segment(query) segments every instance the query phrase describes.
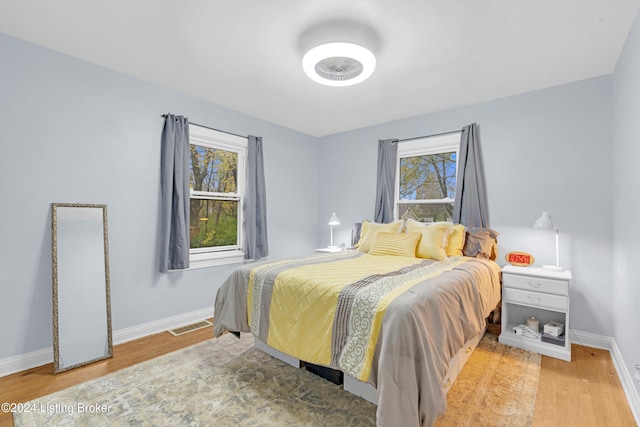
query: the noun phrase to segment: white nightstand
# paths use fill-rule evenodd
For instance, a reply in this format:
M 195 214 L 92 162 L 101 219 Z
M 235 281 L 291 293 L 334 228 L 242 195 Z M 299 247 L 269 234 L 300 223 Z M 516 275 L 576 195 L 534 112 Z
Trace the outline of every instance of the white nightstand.
M 571 348 L 569 324 L 569 293 L 572 276 L 571 271 L 556 272 L 534 267 L 516 267 L 509 265 L 502 268 L 502 315 L 501 332 L 498 342 L 568 361 L 571 361 Z M 542 332 L 544 324 L 550 321 L 558 322 L 564 325 L 564 340 L 552 343 L 542 341 L 541 337 L 536 339 L 514 334 L 513 328 L 520 324 L 525 324 L 528 317 L 534 317 L 540 321 L 540 332 Z

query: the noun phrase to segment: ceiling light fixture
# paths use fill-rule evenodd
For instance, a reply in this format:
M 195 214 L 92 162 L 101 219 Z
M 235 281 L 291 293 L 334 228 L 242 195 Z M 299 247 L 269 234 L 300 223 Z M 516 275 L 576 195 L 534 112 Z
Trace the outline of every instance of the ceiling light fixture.
M 346 42 L 333 42 L 319 45 L 309 50 L 303 57 L 303 68 L 308 77 L 319 83 L 330 86 L 347 86 L 359 83 L 371 76 L 375 69 L 376 59 L 373 53 L 368 49 L 358 44 Z

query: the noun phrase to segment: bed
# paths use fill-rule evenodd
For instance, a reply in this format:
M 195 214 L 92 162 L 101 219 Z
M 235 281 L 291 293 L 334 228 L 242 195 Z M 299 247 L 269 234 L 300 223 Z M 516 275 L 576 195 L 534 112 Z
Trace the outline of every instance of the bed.
M 272 350 L 271 354 L 344 371 L 345 388 L 377 404 L 377 426 L 430 426 L 446 408 L 446 392 L 485 330 L 487 317 L 500 301 L 500 267 L 486 257 L 475 257 L 444 253 L 444 256 L 419 257 L 421 243 L 435 242 L 444 252 L 446 244 L 437 232 L 435 240 L 424 233 L 410 232 L 398 233 L 399 225 L 388 232 L 378 230 L 377 236 L 371 236 L 374 225 L 370 223 L 369 241 L 360 239 L 359 249 L 246 265 L 238 269 L 223 283 L 216 296 L 214 323 L 214 332 L 217 337 L 226 332 L 252 332 L 260 349 Z

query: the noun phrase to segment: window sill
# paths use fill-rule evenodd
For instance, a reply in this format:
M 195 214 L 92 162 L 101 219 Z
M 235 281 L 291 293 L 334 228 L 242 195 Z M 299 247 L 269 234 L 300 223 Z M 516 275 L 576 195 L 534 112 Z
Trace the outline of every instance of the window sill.
M 241 264 L 245 262 L 243 251 L 227 251 L 229 252 L 199 253 L 190 255 L 190 265 L 189 269 L 195 269 L 219 266 L 234 264 Z

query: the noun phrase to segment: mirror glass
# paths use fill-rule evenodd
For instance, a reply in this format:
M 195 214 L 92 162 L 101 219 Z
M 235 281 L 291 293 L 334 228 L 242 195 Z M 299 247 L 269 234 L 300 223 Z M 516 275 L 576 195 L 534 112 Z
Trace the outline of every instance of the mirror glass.
M 112 338 L 110 304 L 109 272 L 106 205 L 73 204 L 53 203 L 52 208 L 53 314 L 54 332 L 54 373 L 58 373 L 112 356 Z

